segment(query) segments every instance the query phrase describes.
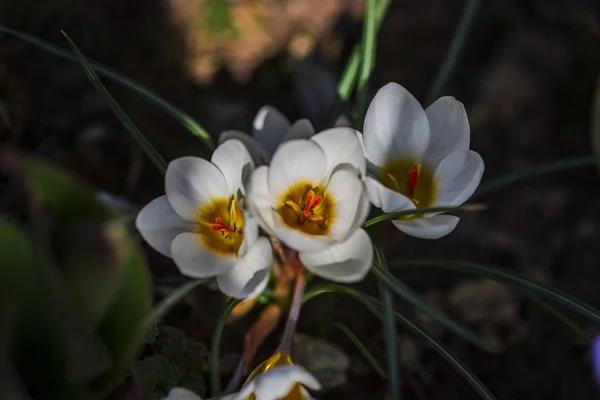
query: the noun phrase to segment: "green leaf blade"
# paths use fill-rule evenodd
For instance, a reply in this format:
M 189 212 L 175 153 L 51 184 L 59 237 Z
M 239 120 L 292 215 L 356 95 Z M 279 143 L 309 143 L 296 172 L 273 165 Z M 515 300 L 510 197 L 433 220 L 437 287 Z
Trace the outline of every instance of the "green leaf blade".
M 437 75 L 433 83 L 426 101 L 426 105 L 433 103 L 442 93 L 455 68 L 467 40 L 468 35 L 475 20 L 480 3 L 480 0 L 467 0 L 461 20 L 451 42 L 449 49 L 444 59 Z
M 586 156 L 578 157 L 568 158 L 552 162 L 536 165 L 530 167 L 522 168 L 516 171 L 507 173 L 483 182 L 470 199 L 473 200 L 515 183 L 551 173 L 589 166 L 592 166 L 600 162 L 600 156 Z
M 338 83 L 337 90 L 338 95 L 336 103 L 333 106 L 328 121 L 327 127 L 332 126 L 338 116 L 337 114 L 344 104 L 348 102 L 357 84 L 361 65 L 361 56 L 364 51 L 360 42 L 354 48 Z M 375 28 L 375 35 L 379 30 L 391 4 L 391 0 L 379 0 L 375 6 L 375 14 L 374 18 Z
M 588 336 L 570 317 L 565 314 L 560 310 L 550 304 L 536 296 L 528 293 L 525 293 L 526 296 L 536 303 L 550 314 L 552 315 L 569 328 L 581 339 L 589 346 L 591 346 L 592 342 Z
M 388 390 L 391 400 L 400 400 L 400 373 L 398 348 L 396 338 L 397 334 L 396 329 L 396 324 L 394 316 L 395 312 L 392 294 L 385 283 L 380 280 L 379 285 L 381 298 L 382 312 L 382 319 L 385 336 L 387 363 L 389 373 L 388 386 Z M 377 248 L 375 248 L 375 254 L 377 259 L 377 263 L 383 271 L 387 271 L 387 263 L 383 253 Z
M 455 354 L 442 343 L 428 334 L 418 326 L 398 313 L 395 314 L 398 320 L 405 328 L 424 341 L 453 367 L 475 390 L 484 400 L 498 400 L 491 392 L 471 370 Z
M 334 323 L 333 326 L 337 328 L 345 334 L 348 338 L 355 346 L 371 366 L 376 373 L 383 379 L 387 379 L 388 376 L 385 370 L 377 360 L 377 359 L 370 351 L 367 347 L 348 327 L 340 323 Z
M 63 34 L 72 48 L 75 55 L 85 72 L 88 78 L 105 99 L 114 113 L 155 166 L 164 176 L 167 164 L 163 158 L 139 130 L 104 86 L 84 56 L 64 31 Z
M 397 312 L 395 312 L 396 320 L 414 335 L 424 340 L 435 351 L 441 356 L 470 384 L 483 399 L 488 400 L 498 400 L 491 392 L 467 366 L 442 343 L 429 335 L 418 326 L 407 319 Z M 329 284 L 315 288 L 304 296 L 304 302 L 326 293 L 338 293 L 347 295 L 354 298 L 360 302 L 379 319 L 383 318 L 380 310 L 381 304 L 377 300 L 354 289 L 345 286 L 334 284 Z
M 543 284 L 536 282 L 517 273 L 505 271 L 500 268 L 464 261 L 446 261 L 424 260 L 403 260 L 391 265 L 396 266 L 420 266 L 437 268 L 452 269 L 477 275 L 504 283 L 511 284 L 534 293 L 544 298 L 548 298 L 597 323 L 600 323 L 600 310 L 599 310 L 572 296 L 559 290 Z
M 215 147 L 209 133 L 189 115 L 162 97 L 128 77 L 97 62 L 89 62 L 95 72 L 137 93 L 147 100 L 154 104 L 172 117 L 187 129 L 192 134 L 202 140 L 207 147 L 213 151 Z M 77 62 L 77 58 L 69 52 L 60 47 L 30 35 L 1 26 L 0 31 L 16 37 L 23 41 L 46 51 L 65 60 Z
M 453 320 L 430 303 L 425 300 L 406 285 L 399 281 L 388 272 L 382 270 L 379 266 L 374 266 L 372 270 L 376 277 L 399 296 L 417 308 L 424 312 L 432 318 L 452 331 L 471 343 L 483 349 L 487 348 L 486 343 L 470 330 Z
M 354 125 L 355 129 L 362 129 L 363 122 L 365 113 L 371 75 L 374 69 L 376 56 L 377 28 L 376 20 L 377 16 L 376 4 L 376 0 L 367 0 L 366 7 L 366 12 L 364 20 L 362 43 L 360 49 L 362 50 L 361 57 L 360 74 L 358 80 L 358 84 L 357 88 L 358 92 L 357 113 Z
M 222 390 L 221 386 L 219 362 L 220 346 L 222 335 L 225 325 L 229 316 L 233 310 L 240 302 L 239 300 L 231 299 L 227 304 L 225 310 L 218 320 L 214 330 L 211 347 L 210 358 L 210 367 L 211 389 L 213 396 L 219 396 Z

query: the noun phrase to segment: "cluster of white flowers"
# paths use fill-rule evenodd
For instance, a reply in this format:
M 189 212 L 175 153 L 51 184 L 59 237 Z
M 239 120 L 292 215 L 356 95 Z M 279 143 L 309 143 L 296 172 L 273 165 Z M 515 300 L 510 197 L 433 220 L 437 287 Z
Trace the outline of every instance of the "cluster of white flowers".
M 425 110 L 411 94 L 398 84 L 390 83 L 378 91 L 367 112 L 362 133 L 341 125 L 316 134 L 309 120 L 300 120 L 293 125 L 273 107 L 264 107 L 254 119 L 252 136 L 236 131 L 223 132 L 210 162 L 200 158 L 184 157 L 172 161 L 166 170 L 165 195 L 152 201 L 138 215 L 136 224 L 144 239 L 156 250 L 173 259 L 183 275 L 196 278 L 215 277 L 220 290 L 227 295 L 239 299 L 257 297 L 267 286 L 274 255 L 269 235 L 296 252 L 302 265 L 313 274 L 337 282 L 350 283 L 362 280 L 370 269 L 374 253 L 370 237 L 361 227 L 369 214 L 371 203 L 386 213 L 440 206 L 459 206 L 471 196 L 479 184 L 484 168 L 482 158 L 469 148 L 469 123 L 463 105 L 452 97 L 441 98 Z M 439 213 L 427 213 L 391 220 L 398 229 L 412 236 L 431 239 L 448 235 L 456 226 L 460 218 Z M 272 390 L 261 391 L 261 379 L 273 378 L 288 393 L 294 381 L 313 387 L 319 386 L 309 374 L 294 365 L 264 373 L 234 398 L 274 399 L 283 397 Z M 176 389 L 169 398 L 186 399 L 186 392 Z M 266 235 L 261 236 L 259 226 Z
M 347 127 L 337 127 L 316 133 L 308 120 L 300 120 L 293 125 L 273 107 L 263 107 L 255 118 L 253 136 L 237 131 L 224 132 L 210 162 L 196 157 L 182 157 L 171 162 L 166 171 L 165 194 L 150 203 L 137 216 L 137 226 L 146 241 L 159 252 L 172 258 L 182 274 L 195 278 L 216 277 L 220 291 L 232 297 L 241 299 L 257 296 L 266 288 L 273 256 L 269 238 L 259 235 L 259 226 L 267 235 L 278 239 L 289 248 L 298 251 L 299 260 L 313 274 L 338 282 L 351 283 L 363 279 L 371 266 L 373 255 L 371 239 L 361 227 L 368 215 L 371 203 L 386 213 L 439 206 L 459 206 L 470 197 L 480 182 L 484 167 L 481 157 L 469 148 L 469 124 L 463 105 L 452 97 L 441 98 L 425 110 L 411 94 L 398 84 L 390 83 L 378 91 L 366 114 L 363 134 Z M 422 238 L 438 238 L 451 232 L 459 221 L 458 217 L 436 212 L 391 220 L 396 227 L 407 234 Z

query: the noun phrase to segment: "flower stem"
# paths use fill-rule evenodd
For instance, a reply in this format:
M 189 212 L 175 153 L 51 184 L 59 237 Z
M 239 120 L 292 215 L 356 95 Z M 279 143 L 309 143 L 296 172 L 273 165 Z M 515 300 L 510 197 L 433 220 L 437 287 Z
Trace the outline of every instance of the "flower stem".
M 292 302 L 281 342 L 277 351 L 288 353 L 286 354 L 291 354 L 291 351 L 293 339 L 300 313 L 301 309 L 304 292 L 306 281 L 305 273 L 302 272 L 297 275 Z
M 228 384 L 224 392 L 225 395 L 233 393 L 239 386 L 241 381 L 244 374 L 245 358 L 243 354 L 237 365 L 233 375 Z

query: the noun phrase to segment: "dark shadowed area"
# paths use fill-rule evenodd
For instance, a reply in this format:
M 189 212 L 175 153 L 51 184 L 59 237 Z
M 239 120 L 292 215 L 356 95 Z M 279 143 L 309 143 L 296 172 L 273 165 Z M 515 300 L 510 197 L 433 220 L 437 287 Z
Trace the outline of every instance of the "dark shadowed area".
M 274 105 L 292 121 L 304 117 L 321 126 L 327 118 L 341 72 L 362 31 L 363 0 L 216 1 L 185 0 L 152 0 L 144 2 L 47 0 L 4 0 L 0 5 L 0 24 L 67 47 L 60 30 L 67 31 L 84 54 L 139 81 L 189 113 L 217 140 L 219 133 L 229 128 L 250 132 L 252 120 L 261 105 Z M 471 124 L 471 148 L 482 154 L 486 167 L 483 181 L 532 165 L 592 154 L 592 105 L 600 64 L 600 3 L 595 0 L 490 0 L 481 2 L 463 52 L 442 94 L 456 97 L 465 104 Z M 538 177 L 501 188 L 475 200 L 488 206 L 484 211 L 463 212 L 457 230 L 441 240 L 429 241 L 400 235 L 391 225 L 384 230 L 390 263 L 402 259 L 466 260 L 514 271 L 574 295 L 593 306 L 600 307 L 600 180 L 597 169 L 589 166 Z M 113 114 L 77 64 L 66 61 L 0 31 L 0 143 L 71 169 L 99 190 L 123 202 L 131 219 L 144 204 L 165 192 L 163 180 Z M 479 350 L 399 299 L 396 308 L 412 317 L 455 351 L 500 400 L 596 399 L 599 395 L 591 372 L 588 345 L 539 305 L 509 287 L 446 269 L 404 267 L 392 269 L 396 276 L 457 320 L 469 326 L 489 343 L 490 351 Z M 298 329 L 302 335 L 296 348 L 298 361 L 309 359 L 329 388 L 318 394 L 318 399 L 385 399 L 387 387 L 348 338 L 331 324 L 339 321 L 349 327 L 385 365 L 385 347 L 382 324 L 356 301 L 337 294 L 332 301 L 324 296 L 305 305 Z M 424 103 L 468 2 L 456 0 L 394 0 L 380 31 L 372 91 L 389 82 L 399 82 Z M 478 399 L 478 395 L 441 357 L 407 332 L 401 332 L 403 399 L 456 400 Z M 186 155 L 209 157 L 209 150 L 178 123 L 133 92 L 104 79 L 104 83 L 139 128 L 167 160 Z M 209 347 L 214 325 L 224 308 L 225 298 L 204 284 L 173 309 L 162 323 L 182 330 L 189 340 Z M 229 379 L 242 349 L 244 334 L 259 313 L 255 310 L 226 326 L 221 349 L 222 381 Z M 144 246 L 152 274 L 155 299 L 162 299 L 187 280 L 169 259 Z M 20 212 L 13 187 L 0 180 L 0 215 L 13 217 Z M 260 349 L 257 360 L 267 358 L 276 347 L 282 326 Z M 573 319 L 593 338 L 599 326 L 574 314 Z M 371 275 L 355 288 L 378 295 L 377 281 Z M 124 389 L 113 398 L 138 398 Z M 202 355 L 201 345 L 189 351 Z

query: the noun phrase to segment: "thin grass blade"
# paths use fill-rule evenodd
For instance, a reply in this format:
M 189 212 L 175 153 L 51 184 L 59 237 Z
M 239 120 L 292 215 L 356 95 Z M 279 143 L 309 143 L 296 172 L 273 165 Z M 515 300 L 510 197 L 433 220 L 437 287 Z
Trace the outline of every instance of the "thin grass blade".
M 220 375 L 219 359 L 220 353 L 220 345 L 223 331 L 228 318 L 232 311 L 240 302 L 239 300 L 231 299 L 228 302 L 224 311 L 217 322 L 213 333 L 210 356 L 210 367 L 211 391 L 213 396 L 217 397 L 222 393 Z
M 383 380 L 388 378 L 387 374 L 385 370 L 377 360 L 377 359 L 354 333 L 346 326 L 340 323 L 334 323 L 333 326 L 337 328 L 343 332 L 356 347 L 371 366 L 375 371 Z
M 373 272 L 380 282 L 384 284 L 402 298 L 417 308 L 424 312 L 436 321 L 471 343 L 483 349 L 487 348 L 486 343 L 470 330 L 453 320 L 415 292 L 406 285 L 398 280 L 390 273 L 381 269 L 378 265 L 374 265 L 372 269 Z
M 400 400 L 400 379 L 399 356 L 398 348 L 396 340 L 397 334 L 396 329 L 396 325 L 394 316 L 395 312 L 392 294 L 386 284 L 380 280 L 379 285 L 381 300 L 382 314 L 382 320 L 385 336 L 386 348 L 387 368 L 389 373 L 388 386 L 388 394 L 391 400 Z M 375 246 L 375 254 L 379 268 L 387 273 L 387 263 L 383 252 Z
M 384 214 L 367 220 L 363 226 L 367 228 L 372 226 L 389 220 L 398 219 L 402 217 L 422 215 L 430 213 L 452 212 L 467 211 L 476 211 L 485 210 L 487 206 L 480 204 L 468 204 L 458 207 L 446 207 L 442 206 L 438 207 L 418 208 L 392 213 Z
M 516 171 L 504 174 L 486 181 L 480 185 L 478 189 L 473 195 L 469 201 L 475 200 L 481 197 L 515 183 L 551 173 L 583 167 L 592 166 L 600 162 L 600 155 L 597 156 L 589 156 L 569 158 L 557 161 L 520 169 Z M 369 227 L 385 221 L 407 216 L 420 215 L 431 213 L 447 212 L 470 211 L 476 211 L 486 209 L 485 205 L 481 204 L 469 204 L 458 207 L 436 207 L 415 209 L 381 215 L 373 218 L 365 222 L 364 227 Z
M 486 181 L 481 185 L 471 198 L 473 200 L 514 183 L 536 177 L 545 175 L 554 172 L 563 171 L 588 166 L 592 166 L 600 162 L 600 156 L 585 156 L 579 157 L 569 158 L 557 161 L 520 169 L 516 171 L 501 175 Z
M 177 107 L 162 97 L 125 75 L 94 61 L 90 61 L 91 68 L 97 73 L 137 93 L 170 115 L 187 129 L 191 133 L 203 141 L 206 146 L 212 150 L 215 148 L 210 135 L 205 129 L 188 114 Z M 67 50 L 43 40 L 27 34 L 1 26 L 0 31 L 16 37 L 25 42 L 42 49 L 63 59 L 78 62 L 77 58 Z
M 143 135 L 103 85 L 94 71 L 81 52 L 67 34 L 62 32 L 72 48 L 75 55 L 85 72 L 88 78 L 99 92 L 102 94 L 112 110 L 119 119 L 123 125 L 130 133 L 138 144 L 160 172 L 164 174 L 166 170 L 166 162 L 158 152 Z
M 370 79 L 375 65 L 377 36 L 376 17 L 376 8 L 377 0 L 367 0 L 366 7 L 366 12 L 364 20 L 362 41 L 361 48 L 361 63 L 357 89 L 358 91 L 357 111 L 354 125 L 355 129 L 361 129 L 363 124 L 369 88 Z
M 413 334 L 425 341 L 428 345 L 448 362 L 475 390 L 484 400 L 498 400 L 490 391 L 468 367 L 450 350 L 445 345 L 429 335 L 424 331 L 420 327 L 396 312 L 395 315 L 397 321 Z M 329 284 L 315 288 L 304 296 L 304 302 L 323 294 L 328 293 L 339 293 L 348 295 L 354 298 L 367 307 L 373 314 L 382 320 L 382 315 L 380 309 L 381 303 L 372 297 L 351 288 L 345 286 L 334 284 Z
M 196 288 L 201 285 L 210 281 L 212 279 L 209 278 L 205 279 L 199 279 L 188 282 L 177 289 L 159 303 L 147 317 L 144 325 L 149 329 L 155 324 L 156 324 L 178 303 L 187 295 Z
M 537 296 L 528 293 L 524 293 L 525 295 L 560 321 L 569 328 L 580 338 L 589 346 L 591 346 L 592 342 L 585 332 L 580 328 L 578 324 L 573 321 L 570 317 L 563 313 L 563 312 Z
M 573 311 L 597 323 L 600 323 L 600 311 L 584 302 L 568 294 L 544 284 L 538 283 L 520 274 L 510 271 L 506 271 L 500 268 L 475 263 L 466 261 L 446 261 L 424 260 L 403 260 L 398 262 L 394 262 L 391 266 L 399 266 L 428 267 L 450 269 L 473 274 L 491 279 L 503 283 L 514 285 L 520 288 L 527 290 L 545 298 L 552 300 Z
M 498 400 L 491 392 L 471 370 L 449 349 L 441 342 L 431 336 L 418 326 L 398 313 L 396 313 L 396 317 L 399 323 L 416 336 L 424 341 L 443 358 L 468 382 L 483 399 L 488 400 Z
M 449 49 L 441 66 L 427 98 L 426 103 L 428 105 L 434 102 L 440 96 L 453 72 L 467 40 L 466 40 L 472 25 L 476 18 L 478 8 L 481 0 L 467 0 L 461 20 L 451 42 Z
M 332 107 L 328 121 L 327 127 L 332 126 L 344 104 L 348 102 L 357 84 L 360 68 L 361 60 L 361 56 L 363 52 L 362 46 L 359 42 L 354 48 L 343 72 L 337 87 L 338 95 L 336 101 Z M 375 8 L 375 30 L 378 32 L 390 6 L 392 0 L 379 0 Z

